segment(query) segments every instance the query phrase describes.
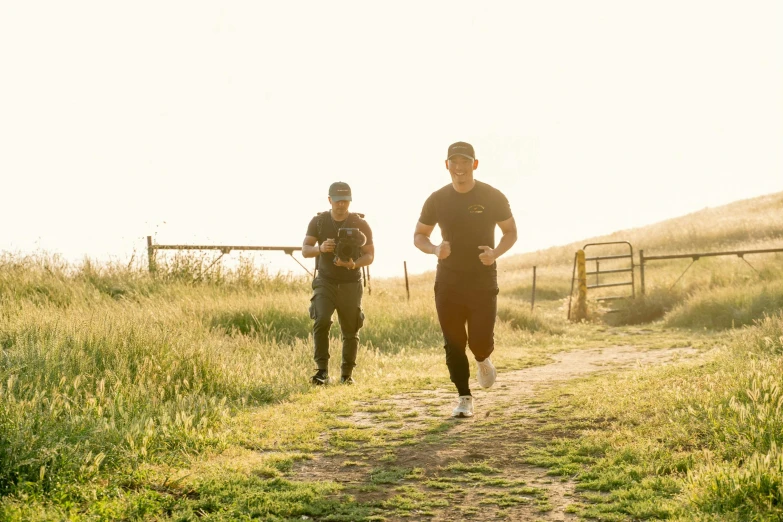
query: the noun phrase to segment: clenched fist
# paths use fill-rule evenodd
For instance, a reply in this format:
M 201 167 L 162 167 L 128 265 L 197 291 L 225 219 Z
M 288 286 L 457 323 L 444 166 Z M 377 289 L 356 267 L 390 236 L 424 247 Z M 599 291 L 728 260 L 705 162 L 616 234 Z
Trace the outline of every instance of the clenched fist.
M 449 241 L 442 241 L 441 244 L 436 246 L 434 253 L 438 259 L 445 259 L 450 256 L 451 251 L 451 247 Z
M 494 263 L 496 258 L 494 250 L 488 246 L 479 246 L 478 248 L 483 251 L 479 254 L 479 258 L 485 266 L 490 266 Z

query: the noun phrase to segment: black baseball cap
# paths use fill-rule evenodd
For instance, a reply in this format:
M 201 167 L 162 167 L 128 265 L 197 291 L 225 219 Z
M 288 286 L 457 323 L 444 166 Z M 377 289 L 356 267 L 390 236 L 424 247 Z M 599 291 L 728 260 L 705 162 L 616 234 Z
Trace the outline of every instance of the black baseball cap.
M 456 142 L 449 146 L 448 151 L 447 159 L 449 159 L 456 155 L 463 156 L 475 161 L 475 154 L 473 146 L 465 142 Z
M 352 201 L 351 190 L 348 184 L 344 182 L 335 182 L 330 186 L 328 196 L 334 201 L 339 201 L 343 200 Z

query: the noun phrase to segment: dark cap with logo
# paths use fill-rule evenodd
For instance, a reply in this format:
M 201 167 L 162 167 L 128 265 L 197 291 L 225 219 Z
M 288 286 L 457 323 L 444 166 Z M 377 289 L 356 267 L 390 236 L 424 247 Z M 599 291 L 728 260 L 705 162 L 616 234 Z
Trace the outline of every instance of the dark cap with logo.
M 352 201 L 351 190 L 348 184 L 344 182 L 335 182 L 330 186 L 328 196 L 334 201 L 339 201 L 343 200 Z
M 457 155 L 466 157 L 472 160 L 475 160 L 475 153 L 472 145 L 465 142 L 456 142 L 449 146 L 448 151 L 447 159 L 451 159 L 452 157 Z

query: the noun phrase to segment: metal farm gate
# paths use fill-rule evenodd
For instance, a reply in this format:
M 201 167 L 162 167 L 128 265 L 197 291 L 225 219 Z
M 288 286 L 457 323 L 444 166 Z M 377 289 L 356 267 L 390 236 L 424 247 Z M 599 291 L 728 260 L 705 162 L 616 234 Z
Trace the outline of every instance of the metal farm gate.
M 615 287 L 623 287 L 630 286 L 630 295 L 620 295 L 600 296 L 595 299 L 601 301 L 613 301 L 635 298 L 635 290 L 633 248 L 629 241 L 617 241 L 615 242 L 606 242 L 585 244 L 582 250 L 575 254 L 572 276 L 571 291 L 569 295 L 568 319 L 571 319 L 572 298 L 575 283 L 579 280 L 579 310 L 583 309 L 588 290 Z M 586 257 L 586 252 L 589 247 L 607 246 L 605 245 L 628 245 L 628 254 L 620 254 Z M 630 274 L 629 280 L 624 279 L 607 282 L 602 277 L 610 274 Z M 595 270 L 591 271 L 586 270 L 586 262 L 594 262 Z M 601 270 L 601 262 L 607 263 L 612 268 Z M 608 313 L 618 312 L 618 309 L 610 309 Z M 619 268 L 616 262 L 620 263 Z

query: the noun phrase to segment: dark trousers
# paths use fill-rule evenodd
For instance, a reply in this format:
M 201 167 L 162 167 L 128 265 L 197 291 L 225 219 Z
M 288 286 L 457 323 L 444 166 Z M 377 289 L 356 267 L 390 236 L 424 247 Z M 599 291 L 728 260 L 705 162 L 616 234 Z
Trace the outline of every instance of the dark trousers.
M 361 281 L 344 283 L 331 282 L 318 277 L 312 283 L 313 293 L 310 306 L 310 315 L 313 320 L 314 360 L 319 370 L 328 370 L 329 352 L 329 333 L 332 322 L 331 318 L 336 309 L 343 340 L 341 375 L 350 376 L 355 365 L 359 339 L 358 332 L 364 321 L 364 316 L 361 305 L 363 289 Z
M 494 328 L 497 311 L 497 289 L 467 289 L 460 286 L 435 282 L 435 304 L 445 343 L 446 363 L 449 370 L 451 380 L 456 386 L 461 395 L 470 395 L 469 380 L 470 374 L 468 358 L 466 354 L 467 345 L 477 360 L 481 361 L 490 356 L 494 349 Z

